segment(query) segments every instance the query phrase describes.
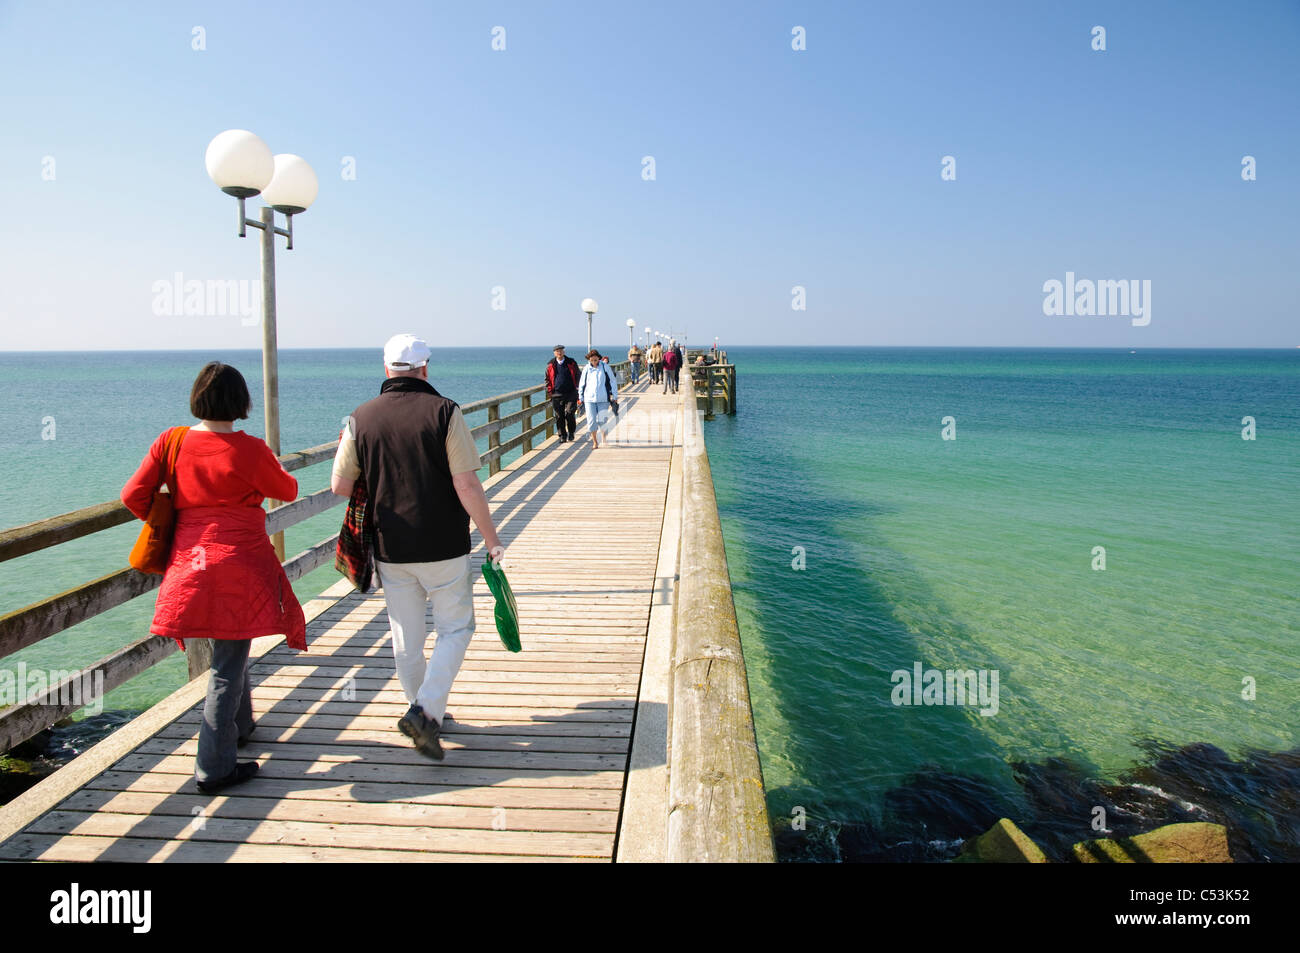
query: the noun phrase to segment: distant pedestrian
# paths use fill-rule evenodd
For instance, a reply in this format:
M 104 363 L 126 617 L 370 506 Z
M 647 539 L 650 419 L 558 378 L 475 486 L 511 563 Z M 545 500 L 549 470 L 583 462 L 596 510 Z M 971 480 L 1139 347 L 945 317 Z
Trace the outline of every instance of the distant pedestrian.
M 588 431 L 591 436 L 593 449 L 598 447 L 598 433 L 603 432 L 608 420 L 610 402 L 617 399 L 618 393 L 617 382 L 609 365 L 594 347 L 586 356 L 589 363 L 583 368 L 579 384 L 579 404 L 585 407 Z
M 259 767 L 256 761 L 237 762 L 237 748 L 247 742 L 254 726 L 248 667 L 251 638 L 283 633 L 290 648 L 306 649 L 304 614 L 266 532 L 265 498 L 289 502 L 297 497 L 298 481 L 286 471 L 263 440 L 233 428 L 234 421 L 247 418 L 252 405 L 245 380 L 235 367 L 212 361 L 200 371 L 191 391 L 190 410 L 201 422 L 178 435 L 170 429 L 158 437 L 120 496 L 125 506 L 142 519 L 147 517 L 156 489 L 167 483 L 175 513 L 171 552 L 157 598 L 150 633 L 175 639 L 188 649 L 189 639 L 212 639 L 212 661 L 199 735 L 195 774 L 200 792 L 211 793 L 252 779 Z M 180 437 L 169 456 L 169 439 Z
M 477 472 L 482 461 L 458 404 L 438 393 L 428 382 L 429 346 L 411 333 L 391 337 L 384 347 L 385 377 L 379 396 L 359 406 L 347 420 L 334 461 L 331 489 L 340 496 L 351 497 L 357 479 L 363 480 L 368 501 L 367 520 L 374 524 L 375 567 L 386 598 L 396 670 L 410 707 L 397 724 L 424 756 L 441 761 L 444 754 L 439 740 L 448 697 L 474 633 L 473 579 L 470 573 L 471 517 L 483 538 L 490 560 L 499 561 L 503 552 Z M 426 665 L 426 616 L 430 601 L 437 640 Z
M 680 353 L 675 348 L 671 347 L 663 352 L 663 389 L 662 393 L 676 393 L 678 389 L 678 374 L 680 370 Z
M 628 358 L 630 365 L 631 384 L 635 385 L 639 382 L 644 354 L 640 347 L 634 343 L 628 352 Z
M 652 385 L 661 383 L 663 370 L 663 348 L 660 342 L 656 341 L 651 347 L 647 355 L 647 360 L 650 371 L 650 382 Z
M 554 359 L 548 362 L 545 373 L 547 389 L 547 397 L 551 399 L 560 443 L 572 442 L 575 436 L 576 420 L 576 408 L 578 400 L 578 384 L 580 373 L 576 360 L 565 356 L 565 349 L 563 345 L 558 345 L 553 349 Z

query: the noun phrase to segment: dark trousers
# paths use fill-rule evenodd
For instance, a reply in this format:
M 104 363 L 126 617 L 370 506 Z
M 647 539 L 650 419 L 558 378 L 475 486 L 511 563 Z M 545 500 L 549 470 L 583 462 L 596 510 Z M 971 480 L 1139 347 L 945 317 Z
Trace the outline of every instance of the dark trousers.
M 561 438 L 574 438 L 576 427 L 576 393 L 566 395 L 553 395 L 552 403 L 557 429 Z
M 235 771 L 238 738 L 247 735 L 253 728 L 252 706 L 248 667 L 251 640 L 214 639 L 208 691 L 199 732 L 196 772 L 197 780 L 205 782 L 218 780 Z
M 663 370 L 663 364 L 661 362 L 650 364 L 651 382 L 652 384 L 660 382 Z

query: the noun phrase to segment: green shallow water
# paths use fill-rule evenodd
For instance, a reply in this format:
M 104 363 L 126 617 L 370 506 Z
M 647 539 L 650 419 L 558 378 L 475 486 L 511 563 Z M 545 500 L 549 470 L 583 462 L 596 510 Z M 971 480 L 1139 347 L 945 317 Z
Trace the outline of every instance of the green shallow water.
M 738 348 L 740 414 L 705 424 L 742 630 L 770 808 L 777 819 L 802 806 L 812 816 L 880 822 L 882 799 L 920 769 L 936 769 L 985 780 L 1014 803 L 1021 797 L 1010 764 L 1064 756 L 1098 778 L 1114 778 L 1139 760 L 1139 742 L 1212 743 L 1235 757 L 1254 749 L 1281 751 L 1295 747 L 1300 716 L 1296 583 L 1300 580 L 1300 352 L 1100 352 L 867 349 L 788 351 Z M 919 661 L 927 668 L 998 670 L 1000 707 L 990 718 L 969 707 L 895 706 L 890 675 Z M 1240 437 L 1245 415 L 1257 420 L 1257 440 Z M 940 438 L 945 416 L 956 418 L 956 440 Z M 806 549 L 806 571 L 792 569 L 792 548 Z M 1092 569 L 1095 546 L 1105 547 L 1106 570 Z M 1241 697 L 1247 676 L 1255 682 L 1255 699 Z

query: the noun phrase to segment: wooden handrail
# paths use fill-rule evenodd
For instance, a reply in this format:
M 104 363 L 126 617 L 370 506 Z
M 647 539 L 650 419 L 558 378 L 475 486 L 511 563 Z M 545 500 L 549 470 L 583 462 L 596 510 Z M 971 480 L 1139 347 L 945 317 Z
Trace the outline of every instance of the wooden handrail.
M 33 522 L 0 532 L 0 562 L 28 554 L 109 528 L 131 522 L 136 517 L 118 500 L 112 500 Z M 278 458 L 287 471 L 293 471 L 332 458 L 339 443 L 335 441 L 284 455 Z
M 95 700 L 87 695 L 88 690 L 100 697 L 174 652 L 178 647 L 173 639 L 150 635 L 137 641 L 60 680 L 58 684 L 49 687 L 42 696 L 32 699 L 22 698 L 15 704 L 0 711 L 0 753 L 5 751 Z M 284 569 L 289 580 L 294 581 L 333 558 L 338 535 L 334 534 L 285 562 Z M 154 589 L 162 577 L 137 574 Z
M 326 488 L 269 511 L 266 518 L 266 527 L 268 535 L 282 532 L 285 528 L 312 517 L 325 510 L 345 502 L 344 498 L 333 493 L 331 489 Z
M 539 391 L 545 392 L 546 386 L 544 382 L 537 385 L 460 405 L 462 414 L 467 414 L 513 400 L 519 399 L 526 394 L 530 395 Z
M 277 458 L 285 470 L 290 472 L 328 460 L 332 460 L 336 452 L 339 441 L 335 440 L 307 449 L 281 455 Z
M 0 616 L 0 657 L 6 656 L 158 587 L 162 576 L 142 574 L 133 569 L 121 569 L 38 602 Z
M 32 699 L 21 697 L 25 686 L 19 686 L 20 698 L 17 703 L 0 711 L 0 752 L 6 751 L 81 708 L 102 698 L 103 694 L 119 686 L 177 650 L 177 643 L 173 639 L 150 635 L 136 641 L 106 656 L 85 669 L 70 674 L 40 696 Z

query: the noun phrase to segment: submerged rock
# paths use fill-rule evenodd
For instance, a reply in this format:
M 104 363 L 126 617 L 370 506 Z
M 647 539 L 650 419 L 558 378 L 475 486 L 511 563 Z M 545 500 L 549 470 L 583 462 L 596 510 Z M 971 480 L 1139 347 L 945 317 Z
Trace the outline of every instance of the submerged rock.
M 1166 825 L 1146 833 L 1127 838 L 1094 840 L 1075 844 L 1073 850 L 1075 860 L 1086 863 L 1231 863 L 1232 859 L 1228 845 L 1227 829 L 1223 825 L 1203 822 Z
M 1048 859 L 1036 843 L 1007 818 L 1002 818 L 986 832 L 967 841 L 954 862 L 1020 863 L 1047 863 Z

